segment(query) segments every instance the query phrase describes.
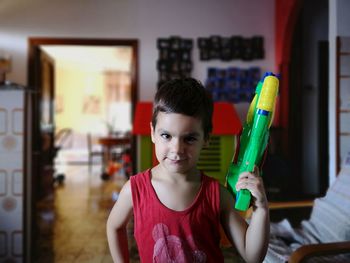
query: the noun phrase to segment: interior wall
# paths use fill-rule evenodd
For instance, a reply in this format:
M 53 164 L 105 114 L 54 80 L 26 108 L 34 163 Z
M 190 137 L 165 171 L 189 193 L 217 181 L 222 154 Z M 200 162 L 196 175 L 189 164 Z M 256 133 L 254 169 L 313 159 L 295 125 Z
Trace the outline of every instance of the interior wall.
M 330 146 L 329 151 L 329 156 L 330 160 L 329 167 L 329 182 L 330 184 L 335 180 L 336 176 L 336 111 L 336 36 L 350 36 L 350 27 L 348 26 L 350 23 L 350 1 L 346 0 L 329 0 L 329 16 L 330 20 L 329 27 L 329 44 L 330 42 L 329 59 L 330 64 L 329 67 L 329 87 L 330 85 L 329 94 L 329 142 Z
M 156 87 L 157 78 L 156 63 L 158 52 L 156 48 L 156 39 L 160 37 L 167 37 L 177 35 L 195 40 L 199 37 L 208 37 L 212 35 L 228 36 L 237 35 L 248 37 L 255 35 L 263 35 L 265 42 L 265 59 L 259 61 L 247 62 L 237 61 L 224 63 L 219 61 L 207 62 L 200 62 L 196 41 L 192 56 L 194 65 L 193 76 L 203 81 L 205 80 L 207 66 L 227 67 L 233 65 L 238 67 L 261 66 L 263 71 L 271 71 L 275 70 L 274 43 L 274 0 L 223 0 L 219 2 L 214 0 L 171 1 L 147 0 L 149 1 L 136 0 L 121 1 L 109 0 L 98 2 L 91 0 L 62 1 L 56 0 L 49 1 L 43 0 L 1 0 L 0 5 L 0 53 L 10 54 L 13 59 L 13 69 L 6 79 L 26 85 L 27 75 L 27 37 L 115 38 L 135 38 L 139 40 L 139 100 L 152 100 Z
M 304 192 L 310 194 L 319 194 L 320 190 L 320 179 L 318 154 L 320 145 L 319 144 L 318 132 L 319 124 L 318 101 L 320 94 L 320 88 L 318 66 L 318 47 L 319 41 L 328 41 L 328 0 L 309 0 L 304 2 L 302 12 L 302 43 L 303 49 L 302 54 L 302 76 L 301 80 L 302 90 L 302 97 L 301 95 L 303 116 L 302 119 L 302 140 L 301 144 L 302 150 L 302 175 Z

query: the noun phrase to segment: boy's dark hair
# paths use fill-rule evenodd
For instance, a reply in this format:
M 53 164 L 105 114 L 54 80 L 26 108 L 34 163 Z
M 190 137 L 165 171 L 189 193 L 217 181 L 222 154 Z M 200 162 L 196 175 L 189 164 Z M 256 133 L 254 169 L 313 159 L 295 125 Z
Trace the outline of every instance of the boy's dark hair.
M 170 113 L 178 113 L 197 118 L 201 120 L 204 133 L 204 138 L 208 140 L 212 128 L 213 101 L 209 93 L 198 80 L 191 78 L 183 78 L 181 79 L 177 79 L 171 80 L 165 83 L 157 90 L 154 101 L 153 108 L 152 125 L 154 129 L 157 122 L 157 117 L 159 112 Z

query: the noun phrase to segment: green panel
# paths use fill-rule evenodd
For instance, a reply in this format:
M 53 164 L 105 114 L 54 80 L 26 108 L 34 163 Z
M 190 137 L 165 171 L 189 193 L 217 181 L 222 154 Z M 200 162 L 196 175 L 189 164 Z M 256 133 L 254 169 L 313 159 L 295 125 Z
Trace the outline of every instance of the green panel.
M 152 152 L 153 148 L 153 144 L 150 136 L 140 136 L 140 149 L 138 157 L 138 171 L 136 172 L 140 172 L 143 171 L 152 167 L 152 158 L 153 154 Z
M 221 152 L 221 156 L 222 160 L 221 165 L 222 176 L 220 177 L 220 181 L 226 182 L 226 176 L 228 168 L 233 159 L 236 147 L 236 137 L 234 136 L 221 136 L 221 145 L 222 143 Z
M 208 175 L 219 180 L 224 185 L 226 180 L 226 175 L 230 162 L 232 161 L 235 150 L 236 144 L 235 136 L 222 135 L 224 136 L 211 136 L 209 147 L 203 150 L 200 156 L 198 164 L 198 168 L 204 171 Z

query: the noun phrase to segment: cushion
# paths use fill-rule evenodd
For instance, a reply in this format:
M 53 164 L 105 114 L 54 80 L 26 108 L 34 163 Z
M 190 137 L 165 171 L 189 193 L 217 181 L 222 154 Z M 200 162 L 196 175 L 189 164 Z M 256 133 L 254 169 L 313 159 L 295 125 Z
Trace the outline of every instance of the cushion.
M 343 167 L 336 179 L 327 192 L 325 199 L 331 203 L 345 213 L 350 215 L 350 167 Z
M 346 241 L 350 240 L 350 167 L 343 167 L 335 181 L 328 190 L 325 197 L 316 199 L 313 208 L 309 222 L 313 225 L 316 231 L 317 237 L 321 242 L 325 242 Z
M 349 215 L 344 213 L 345 212 L 335 206 L 326 199 L 325 198 L 315 199 L 315 203 L 311 215 L 309 222 L 313 224 L 316 229 L 318 233 L 317 237 L 322 243 L 331 242 L 343 241 L 350 240 L 350 224 Z

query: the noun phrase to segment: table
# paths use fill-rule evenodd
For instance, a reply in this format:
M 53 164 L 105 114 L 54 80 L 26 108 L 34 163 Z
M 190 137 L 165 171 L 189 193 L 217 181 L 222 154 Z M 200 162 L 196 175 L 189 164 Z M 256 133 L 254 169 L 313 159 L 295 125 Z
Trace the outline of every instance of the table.
M 122 148 L 121 149 L 121 153 L 123 153 L 128 146 L 130 146 L 131 142 L 131 138 L 129 137 L 116 137 L 110 136 L 112 137 L 106 136 L 108 137 L 102 137 L 98 138 L 98 143 L 103 146 L 103 158 L 102 173 L 102 177 L 104 176 L 106 172 L 106 168 L 107 168 L 110 161 L 112 161 L 112 149 L 118 147 Z

